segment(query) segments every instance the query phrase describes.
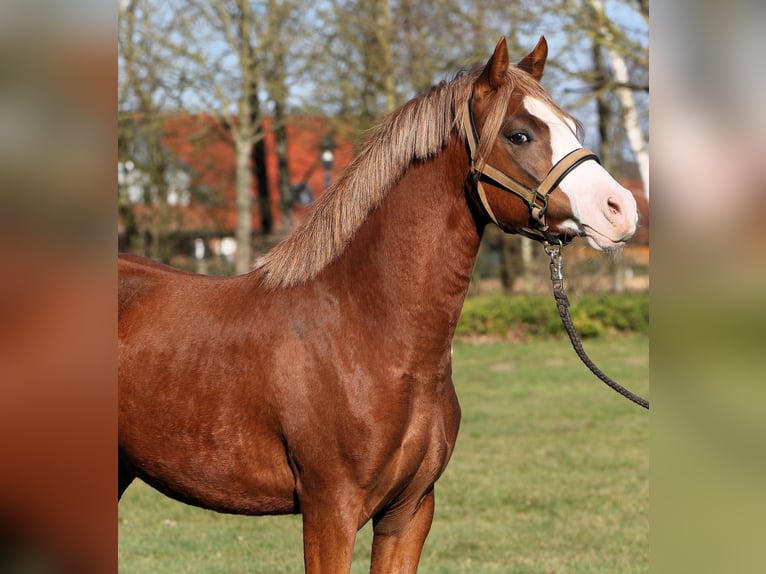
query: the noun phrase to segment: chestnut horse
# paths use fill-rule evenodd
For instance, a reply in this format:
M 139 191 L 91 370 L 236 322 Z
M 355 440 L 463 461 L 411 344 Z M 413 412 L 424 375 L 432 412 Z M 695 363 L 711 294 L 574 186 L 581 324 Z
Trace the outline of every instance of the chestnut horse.
M 415 573 L 434 512 L 434 486 L 453 452 L 461 414 L 451 377 L 451 344 L 485 226 L 492 220 L 506 230 L 554 240 L 584 234 L 597 249 L 614 247 L 634 234 L 636 223 L 636 202 L 577 142 L 575 121 L 553 102 L 539 83 L 548 53 L 544 37 L 517 66 L 510 65 L 504 37 L 486 64 L 440 84 L 401 107 L 381 123 L 344 174 L 320 199 L 305 224 L 267 254 L 250 274 L 225 279 L 186 273 L 132 255 L 119 258 L 119 495 L 137 477 L 175 500 L 222 512 L 254 515 L 302 513 L 305 570 L 308 574 L 349 572 L 356 531 L 373 519 L 371 573 Z

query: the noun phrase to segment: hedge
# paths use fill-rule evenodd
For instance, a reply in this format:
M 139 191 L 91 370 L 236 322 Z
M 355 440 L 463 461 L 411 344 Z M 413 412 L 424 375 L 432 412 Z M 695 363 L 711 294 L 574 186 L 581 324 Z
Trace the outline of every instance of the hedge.
M 518 295 L 482 295 L 467 298 L 455 333 L 459 337 L 487 336 L 501 338 L 566 337 L 553 297 Z M 576 327 L 582 338 L 592 338 L 618 333 L 648 333 L 649 319 L 649 300 L 647 294 L 607 294 L 603 295 L 583 295 L 571 301 L 570 313 Z

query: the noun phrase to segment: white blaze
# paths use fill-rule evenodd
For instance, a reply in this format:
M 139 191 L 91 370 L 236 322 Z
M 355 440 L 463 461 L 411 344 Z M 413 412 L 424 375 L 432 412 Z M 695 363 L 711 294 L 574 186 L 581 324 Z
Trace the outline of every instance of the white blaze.
M 584 231 L 590 244 L 597 249 L 612 247 L 619 242 L 629 238 L 635 231 L 637 219 L 637 209 L 635 200 L 630 192 L 619 184 L 601 165 L 594 161 L 585 161 L 579 165 L 564 178 L 559 187 L 568 196 L 572 208 L 573 218 L 561 223 L 561 230 Z M 571 120 L 565 120 L 541 100 L 527 96 L 524 100 L 524 106 L 529 113 L 546 123 L 550 132 L 552 159 L 552 165 L 574 150 L 582 147 L 576 136 L 575 125 Z

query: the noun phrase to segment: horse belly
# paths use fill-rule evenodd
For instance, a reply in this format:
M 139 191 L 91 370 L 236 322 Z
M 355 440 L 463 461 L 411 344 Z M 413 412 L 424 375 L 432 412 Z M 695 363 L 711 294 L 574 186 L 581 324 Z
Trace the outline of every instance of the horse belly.
M 276 438 L 262 437 L 247 446 L 238 444 L 241 439 L 234 435 L 222 440 L 179 433 L 174 436 L 166 433 L 162 441 L 151 440 L 139 432 L 123 431 L 120 438 L 120 455 L 142 480 L 172 498 L 189 504 L 223 512 L 241 514 L 282 514 L 295 512 L 295 481 L 280 443 Z
M 190 504 L 224 512 L 248 514 L 278 514 L 295 512 L 295 479 L 289 463 L 283 442 L 268 415 L 268 405 L 256 399 L 245 397 L 239 386 L 219 381 L 214 385 L 205 385 L 189 376 L 168 376 L 147 369 L 132 371 L 125 362 L 120 367 L 119 436 L 120 455 L 137 476 L 166 495 Z M 175 375 L 183 375 L 183 369 L 175 368 Z

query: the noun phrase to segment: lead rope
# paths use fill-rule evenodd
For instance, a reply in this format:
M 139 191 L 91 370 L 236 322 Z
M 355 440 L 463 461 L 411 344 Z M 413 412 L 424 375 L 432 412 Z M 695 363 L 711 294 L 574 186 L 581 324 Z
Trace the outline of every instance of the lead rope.
M 545 241 L 543 244 L 545 251 L 551 259 L 550 265 L 551 279 L 553 286 L 553 293 L 562 322 L 576 353 L 589 370 L 603 382 L 620 394 L 631 401 L 648 410 L 650 402 L 626 389 L 602 372 L 585 353 L 582 343 L 573 323 L 569 311 L 570 302 L 564 291 L 563 280 L 563 260 L 561 256 L 562 243 L 555 244 Z

